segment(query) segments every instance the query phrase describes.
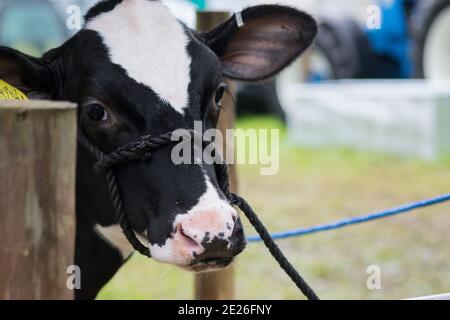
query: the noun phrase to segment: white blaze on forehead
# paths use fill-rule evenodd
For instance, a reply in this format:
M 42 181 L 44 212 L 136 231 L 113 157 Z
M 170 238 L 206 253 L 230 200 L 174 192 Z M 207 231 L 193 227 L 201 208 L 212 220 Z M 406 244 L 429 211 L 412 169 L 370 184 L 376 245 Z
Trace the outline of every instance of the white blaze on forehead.
M 229 203 L 220 198 L 216 189 L 207 176 L 205 176 L 207 188 L 205 193 L 201 196 L 197 204 L 190 210 L 186 214 L 178 214 L 173 224 L 174 231 L 176 225 L 183 224 L 184 228 L 184 232 L 201 241 L 207 239 L 210 241 L 218 237 L 227 240 L 231 237 L 233 231 L 234 221 L 237 217 L 236 209 L 235 211 Z M 186 265 L 190 263 L 194 257 L 191 251 L 187 251 L 182 247 L 178 247 L 179 241 L 176 236 L 167 239 L 164 245 L 150 245 L 150 250 L 152 257 L 160 261 L 172 263 L 180 265 Z M 197 256 L 203 252 L 196 252 Z
M 125 69 L 129 77 L 144 85 L 149 87 L 164 101 L 172 106 L 178 112 L 183 113 L 183 108 L 187 107 L 189 100 L 188 89 L 190 81 L 190 72 L 191 58 L 187 51 L 187 47 L 189 40 L 181 23 L 169 12 L 168 8 L 158 1 L 140 0 L 124 0 L 111 11 L 96 16 L 86 24 L 86 29 L 96 31 L 103 39 L 105 45 L 109 51 L 111 61 Z

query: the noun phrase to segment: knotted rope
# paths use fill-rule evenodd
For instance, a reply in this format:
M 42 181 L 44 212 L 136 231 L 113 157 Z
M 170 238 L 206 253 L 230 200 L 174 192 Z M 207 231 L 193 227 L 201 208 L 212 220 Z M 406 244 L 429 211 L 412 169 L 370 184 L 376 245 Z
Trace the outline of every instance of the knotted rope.
M 139 160 L 144 161 L 151 158 L 152 152 L 166 145 L 177 142 L 172 139 L 172 132 L 167 133 L 159 136 L 145 136 L 135 142 L 127 144 L 108 154 L 104 152 L 90 141 L 80 129 L 79 140 L 91 153 L 98 160 L 93 169 L 96 174 L 105 173 L 108 187 L 112 200 L 117 219 L 127 239 L 136 251 L 151 258 L 150 249 L 140 242 L 135 233 L 132 229 L 127 219 L 121 199 L 119 185 L 114 171 L 114 167 L 126 164 L 130 162 Z M 249 204 L 243 198 L 229 191 L 229 179 L 227 165 L 220 160 L 215 166 L 216 174 L 220 188 L 232 205 L 238 206 L 248 219 L 260 236 L 266 246 L 274 258 L 306 297 L 311 300 L 318 300 L 319 298 L 312 289 L 300 275 L 284 255 L 272 238 L 267 230 Z M 188 130 L 188 135 L 180 136 L 179 139 L 187 138 L 191 139 L 197 134 L 192 130 Z

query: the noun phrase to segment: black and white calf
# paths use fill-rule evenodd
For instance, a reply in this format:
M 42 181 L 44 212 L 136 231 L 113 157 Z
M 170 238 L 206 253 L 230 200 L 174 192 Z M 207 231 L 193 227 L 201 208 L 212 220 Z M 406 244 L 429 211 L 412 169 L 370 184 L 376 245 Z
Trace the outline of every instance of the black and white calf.
M 157 135 L 181 128 L 193 129 L 194 121 L 201 121 L 206 129 L 216 125 L 222 99 L 226 90 L 225 77 L 245 81 L 260 81 L 272 77 L 296 58 L 312 43 L 317 31 L 316 22 L 308 15 L 291 8 L 279 6 L 261 6 L 249 8 L 206 33 L 197 33 L 176 20 L 159 1 L 145 0 L 107 0 L 100 2 L 87 13 L 85 27 L 62 46 L 48 52 L 41 58 L 33 58 L 9 48 L 0 47 L 0 78 L 23 90 L 31 98 L 46 98 L 72 101 L 79 104 L 79 124 L 90 140 L 105 151 L 109 152 L 144 135 Z M 242 226 L 236 211 L 227 201 L 218 187 L 213 166 L 205 164 L 174 164 L 171 160 L 171 146 L 166 146 L 155 152 L 150 160 L 130 163 L 116 169 L 124 205 L 132 228 L 149 246 L 154 259 L 195 271 L 203 271 L 227 266 L 245 247 L 245 240 Z M 92 169 L 95 160 L 83 146 L 79 145 L 77 171 L 77 225 L 75 262 L 82 269 L 82 288 L 75 293 L 78 299 L 94 298 L 103 285 L 109 280 L 133 251 L 118 226 L 104 177 L 94 175 Z

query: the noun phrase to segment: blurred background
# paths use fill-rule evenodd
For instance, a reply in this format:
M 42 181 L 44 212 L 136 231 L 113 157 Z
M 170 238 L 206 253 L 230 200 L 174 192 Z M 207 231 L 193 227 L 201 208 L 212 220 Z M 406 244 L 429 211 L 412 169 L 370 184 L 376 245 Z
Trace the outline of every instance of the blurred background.
M 239 165 L 239 187 L 273 232 L 317 224 L 374 211 L 450 191 L 450 0 L 191 0 L 165 0 L 178 18 L 194 29 L 197 10 L 215 10 L 238 11 L 247 6 L 262 3 L 284 3 L 312 13 L 319 21 L 320 31 L 313 47 L 276 79 L 260 85 L 239 84 L 236 99 L 238 114 L 237 127 L 279 129 L 282 134 L 279 175 L 260 176 L 258 166 Z M 337 231 L 280 241 L 280 246 L 323 298 L 346 299 L 396 299 L 450 291 L 450 218 L 448 205 L 442 205 L 410 214 Z M 82 24 L 79 19 L 97 0 L 0 0 L 0 45 L 10 46 L 36 56 L 62 43 L 77 31 Z M 134 256 L 100 294 L 99 298 L 110 299 L 188 299 L 193 297 L 193 275 Z M 297 291 L 260 244 L 251 244 L 236 264 L 236 297 L 250 299 L 298 299 Z M 381 290 L 371 290 L 366 287 L 367 269 L 371 265 L 378 265 L 382 271 Z M 247 222 L 247 235 L 255 233 Z

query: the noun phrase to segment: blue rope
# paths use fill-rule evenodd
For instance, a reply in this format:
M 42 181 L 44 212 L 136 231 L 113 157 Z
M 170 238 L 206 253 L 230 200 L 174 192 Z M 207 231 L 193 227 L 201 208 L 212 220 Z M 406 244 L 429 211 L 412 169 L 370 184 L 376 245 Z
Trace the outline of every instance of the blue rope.
M 392 216 L 411 211 L 417 209 L 442 203 L 450 200 L 450 193 L 448 193 L 437 197 L 411 203 L 397 207 L 361 216 L 353 217 L 321 225 L 313 226 L 312 227 L 296 229 L 284 232 L 275 233 L 271 234 L 273 239 L 282 239 L 310 234 L 344 227 L 365 222 Z M 262 240 L 259 236 L 252 236 L 247 238 L 247 242 L 257 242 Z

